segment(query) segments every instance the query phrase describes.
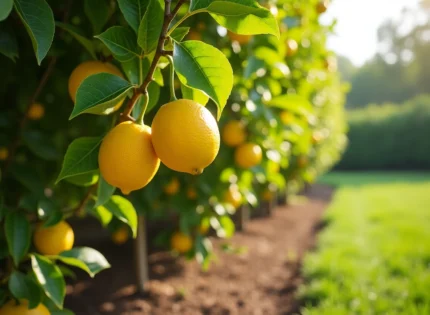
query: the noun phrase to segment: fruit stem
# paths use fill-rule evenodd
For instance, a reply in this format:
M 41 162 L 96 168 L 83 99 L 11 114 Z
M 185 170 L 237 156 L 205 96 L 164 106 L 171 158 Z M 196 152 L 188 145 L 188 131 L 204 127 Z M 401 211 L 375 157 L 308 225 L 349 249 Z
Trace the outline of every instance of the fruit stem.
M 142 111 L 139 116 L 137 120 L 138 123 L 142 125 L 144 125 L 144 118 L 149 102 L 149 97 L 148 93 L 146 93 L 142 94 L 142 95 L 144 103 L 142 110 Z
M 175 82 L 174 77 L 175 79 L 175 73 L 174 62 L 172 56 L 166 56 L 170 63 L 170 71 L 169 76 L 170 74 L 170 96 L 171 96 L 170 100 L 173 101 L 177 100 L 177 98 L 175 92 Z

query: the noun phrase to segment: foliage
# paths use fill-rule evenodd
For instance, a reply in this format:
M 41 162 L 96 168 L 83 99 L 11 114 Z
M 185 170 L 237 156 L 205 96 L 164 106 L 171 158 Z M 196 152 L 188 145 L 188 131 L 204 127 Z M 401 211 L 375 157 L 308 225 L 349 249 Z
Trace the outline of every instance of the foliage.
M 430 133 L 430 96 L 420 96 L 401 105 L 390 104 L 380 105 L 372 105 L 367 108 L 348 111 L 349 133 L 349 145 L 341 162 L 337 167 L 341 169 L 429 169 L 430 144 L 426 136 Z
M 334 200 L 325 216 L 328 225 L 320 235 L 316 252 L 306 254 L 303 270 L 308 282 L 299 290 L 305 306 L 301 313 L 309 315 L 314 314 L 427 314 L 430 309 L 430 271 L 428 267 L 430 247 L 430 217 L 428 212 L 430 181 L 429 173 L 425 174 L 427 180 L 421 182 L 409 181 L 409 178 L 421 178 L 422 174 L 411 173 L 407 174 L 399 173 L 387 176 L 383 172 L 376 177 L 371 175 L 365 184 L 361 173 L 343 175 L 336 172 L 339 188 L 335 194 Z

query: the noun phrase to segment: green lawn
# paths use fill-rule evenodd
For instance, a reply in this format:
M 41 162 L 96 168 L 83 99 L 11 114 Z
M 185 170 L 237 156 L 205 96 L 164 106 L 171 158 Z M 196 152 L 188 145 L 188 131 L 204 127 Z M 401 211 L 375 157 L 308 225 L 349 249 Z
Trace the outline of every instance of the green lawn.
M 338 189 L 325 217 L 328 224 L 319 236 L 317 250 L 306 255 L 303 270 L 308 283 L 299 290 L 306 306 L 302 311 L 303 315 L 396 314 L 412 315 L 417 314 L 430 315 L 430 174 L 396 173 L 333 173 L 325 177 L 323 181 L 336 185 Z

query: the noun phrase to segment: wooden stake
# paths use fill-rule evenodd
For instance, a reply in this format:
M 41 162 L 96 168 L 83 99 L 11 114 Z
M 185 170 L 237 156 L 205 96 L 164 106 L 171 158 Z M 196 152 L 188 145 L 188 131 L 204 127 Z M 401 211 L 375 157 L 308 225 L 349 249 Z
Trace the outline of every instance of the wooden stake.
M 135 245 L 135 254 L 136 270 L 136 274 L 137 288 L 140 293 L 145 293 L 147 290 L 147 283 L 149 279 L 148 270 L 149 266 L 148 266 L 147 243 L 146 230 L 145 225 L 145 221 L 143 216 L 138 216 L 138 226 L 137 237 L 134 243 Z

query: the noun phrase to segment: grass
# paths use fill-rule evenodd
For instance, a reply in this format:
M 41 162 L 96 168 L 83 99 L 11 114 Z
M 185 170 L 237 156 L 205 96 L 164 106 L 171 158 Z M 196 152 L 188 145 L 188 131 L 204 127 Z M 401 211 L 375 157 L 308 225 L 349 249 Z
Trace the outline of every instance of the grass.
M 328 224 L 319 236 L 317 249 L 305 257 L 303 271 L 307 282 L 299 291 L 305 305 L 302 311 L 302 315 L 397 314 L 413 315 L 430 314 L 430 178 L 429 174 L 397 173 L 363 173 L 359 174 L 347 173 L 334 173 L 322 179 L 339 187 L 325 217 Z

